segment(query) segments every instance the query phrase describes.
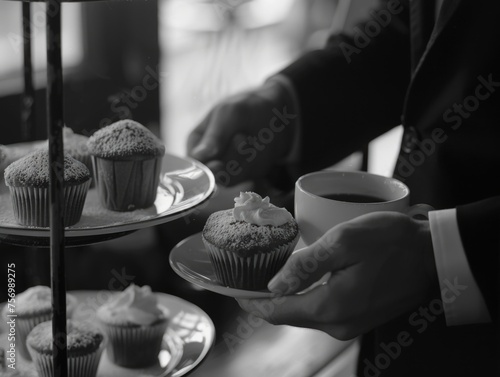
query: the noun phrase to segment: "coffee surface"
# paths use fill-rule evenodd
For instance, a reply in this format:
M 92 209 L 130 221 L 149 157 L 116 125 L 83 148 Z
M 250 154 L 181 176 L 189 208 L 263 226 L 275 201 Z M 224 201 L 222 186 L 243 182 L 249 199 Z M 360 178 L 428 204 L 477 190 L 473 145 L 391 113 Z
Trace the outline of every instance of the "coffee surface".
M 322 195 L 322 197 L 329 199 L 340 201 L 356 203 L 378 203 L 388 201 L 382 198 L 370 195 L 360 194 L 338 193 Z

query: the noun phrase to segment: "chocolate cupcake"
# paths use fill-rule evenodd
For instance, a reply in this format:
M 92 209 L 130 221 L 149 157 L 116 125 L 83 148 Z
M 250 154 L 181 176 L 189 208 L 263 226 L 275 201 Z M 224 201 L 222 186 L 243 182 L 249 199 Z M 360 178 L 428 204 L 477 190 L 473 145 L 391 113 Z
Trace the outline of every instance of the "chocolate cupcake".
M 16 300 L 15 311 L 10 312 L 8 306 L 5 307 L 3 317 L 6 319 L 8 314 L 15 314 L 16 326 L 16 347 L 22 357 L 27 360 L 31 360 L 26 343 L 26 338 L 33 328 L 40 323 L 48 321 L 52 318 L 52 295 L 50 287 L 38 285 L 30 288 L 16 296 Z M 67 317 L 70 318 L 76 306 L 77 302 L 76 298 L 72 294 L 66 293 L 67 309 Z
M 4 175 L 6 184 L 9 188 L 15 217 L 18 223 L 28 226 L 48 227 L 50 222 L 49 177 L 49 159 L 48 150 L 44 148 L 36 151 L 10 164 L 5 170 Z M 65 153 L 64 158 L 64 226 L 70 226 L 75 224 L 80 220 L 91 179 L 90 172 L 86 166 Z
M 96 326 L 86 322 L 82 322 L 71 320 L 67 320 L 67 345 L 68 367 L 68 375 L 72 377 L 96 377 L 97 371 L 104 347 L 105 339 L 101 329 Z M 39 377 L 50 377 L 54 376 L 53 357 L 52 321 L 47 321 L 37 325 L 29 334 L 27 340 L 28 348 Z
M 150 131 L 142 125 L 132 120 L 121 120 L 95 132 L 89 139 L 87 144 L 93 161 L 95 179 L 101 203 L 106 208 L 117 211 L 131 211 L 137 209 L 150 207 L 155 202 L 163 157 L 165 153 L 165 148 L 161 141 Z
M 202 238 L 207 249 L 217 279 L 222 285 L 234 288 L 250 290 L 261 290 L 266 289 L 268 282 L 279 271 L 293 251 L 299 238 L 299 232 L 297 223 L 290 213 L 285 208 L 279 208 L 271 204 L 268 197 L 264 198 L 252 192 L 245 192 L 235 199 L 235 209 L 221 210 L 210 215 L 203 229 Z
M 168 309 L 159 305 L 156 295 L 152 292 L 149 286 L 139 287 L 132 284 L 107 303 L 101 306 L 97 311 L 97 317 L 109 339 L 109 343 L 107 347 L 107 354 L 111 362 L 120 366 L 134 368 L 145 367 L 158 363 L 158 356 L 161 348 L 164 335 L 169 322 L 168 315 Z

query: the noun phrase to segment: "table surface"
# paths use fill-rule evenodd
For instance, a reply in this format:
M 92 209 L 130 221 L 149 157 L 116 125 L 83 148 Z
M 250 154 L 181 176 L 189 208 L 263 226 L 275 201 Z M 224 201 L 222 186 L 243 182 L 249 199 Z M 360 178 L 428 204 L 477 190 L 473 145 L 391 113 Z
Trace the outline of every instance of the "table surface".
M 268 377 L 296 377 L 319 376 L 331 364 L 332 360 L 341 359 L 337 363 L 346 363 L 346 358 L 338 357 L 347 353 L 352 362 L 353 355 L 348 351 L 357 345 L 355 341 L 339 341 L 319 331 L 288 326 L 275 326 L 263 321 L 257 321 L 248 317 L 248 313 L 242 311 L 228 315 L 228 323 L 223 332 L 218 334 L 218 340 L 202 363 L 189 375 L 195 377 L 253 377 L 257 376 Z M 13 373 L 7 369 L 0 370 L 1 376 L 36 377 L 32 372 L 25 372 L 22 363 L 18 363 L 18 370 Z M 0 336 L 6 335 L 4 331 L 0 331 Z M 341 375 L 351 377 L 352 373 Z M 353 370 L 348 365 L 347 370 Z M 342 377 L 336 373 L 335 377 Z
M 160 291 L 180 297 L 197 305 L 210 315 L 216 326 L 216 342 L 204 361 L 189 375 L 195 377 L 314 377 L 353 377 L 352 363 L 356 354 L 356 342 L 345 342 L 339 341 L 320 331 L 284 326 L 274 326 L 265 322 L 253 322 L 248 320 L 248 314 L 240 309 L 234 299 L 199 289 L 177 276 L 168 265 L 168 252 L 170 248 L 165 241 L 157 240 L 160 235 L 169 235 L 174 243 L 190 235 L 203 225 L 203 220 L 190 218 L 189 228 L 183 220 L 163 226 L 141 230 L 123 238 L 85 247 L 80 250 L 67 249 L 68 285 L 104 288 L 120 271 L 132 277 L 139 284 L 146 282 L 153 285 L 166 284 Z M 20 273 L 22 268 L 31 276 L 29 271 L 46 258 L 47 251 L 33 250 L 22 253 L 17 249 L 12 254 L 2 253 L 8 261 L 15 261 Z M 344 370 L 339 374 L 337 364 L 342 364 Z M 46 273 L 47 268 L 40 266 L 39 270 Z M 213 208 L 209 205 L 206 210 L 210 214 Z M 45 281 L 49 276 L 41 276 Z M 226 205 L 217 202 L 217 206 Z
M 222 340 L 216 345 L 203 364 L 190 375 L 194 377 L 235 377 L 253 377 L 257 376 L 268 377 L 297 377 L 318 376 L 336 358 L 352 347 L 357 345 L 353 342 L 341 342 L 321 332 L 309 329 L 304 329 L 287 326 L 274 326 L 266 323 L 245 333 L 239 322 L 234 331 L 223 335 L 227 335 L 226 340 Z M 351 377 L 352 373 L 347 373 L 345 377 Z M 352 354 L 346 356 L 352 359 Z M 346 370 L 352 370 L 349 365 Z M 341 377 L 339 374 L 334 377 Z

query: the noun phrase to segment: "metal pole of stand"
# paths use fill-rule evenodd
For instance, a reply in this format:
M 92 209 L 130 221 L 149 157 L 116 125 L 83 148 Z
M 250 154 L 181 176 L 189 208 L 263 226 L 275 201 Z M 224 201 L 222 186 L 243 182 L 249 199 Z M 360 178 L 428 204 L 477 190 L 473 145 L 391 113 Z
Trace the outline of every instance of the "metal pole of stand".
M 61 41 L 61 0 L 46 0 L 47 44 L 47 126 L 49 142 L 50 182 L 50 249 L 53 319 L 52 318 L 53 332 L 53 353 L 54 377 L 67 377 L 67 341 L 66 318 L 66 298 L 64 248 L 64 163 L 62 130 L 63 126 L 63 87 Z
M 22 135 L 24 140 L 29 141 L 33 140 L 35 127 L 34 123 L 35 119 L 35 93 L 33 81 L 32 48 L 31 12 L 31 2 L 22 2 L 22 9 L 23 41 L 23 60 L 24 91 L 22 96 L 21 111 L 21 115 Z

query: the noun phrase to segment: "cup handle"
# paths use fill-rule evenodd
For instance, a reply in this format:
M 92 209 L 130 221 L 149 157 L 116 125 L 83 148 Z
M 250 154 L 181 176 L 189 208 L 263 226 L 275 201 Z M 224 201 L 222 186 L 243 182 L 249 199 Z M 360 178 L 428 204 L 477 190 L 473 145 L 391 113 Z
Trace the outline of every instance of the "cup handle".
M 429 218 L 428 213 L 435 210 L 433 207 L 427 204 L 416 204 L 410 207 L 409 207 L 406 213 L 409 216 L 416 219 L 424 219 L 428 220 Z

